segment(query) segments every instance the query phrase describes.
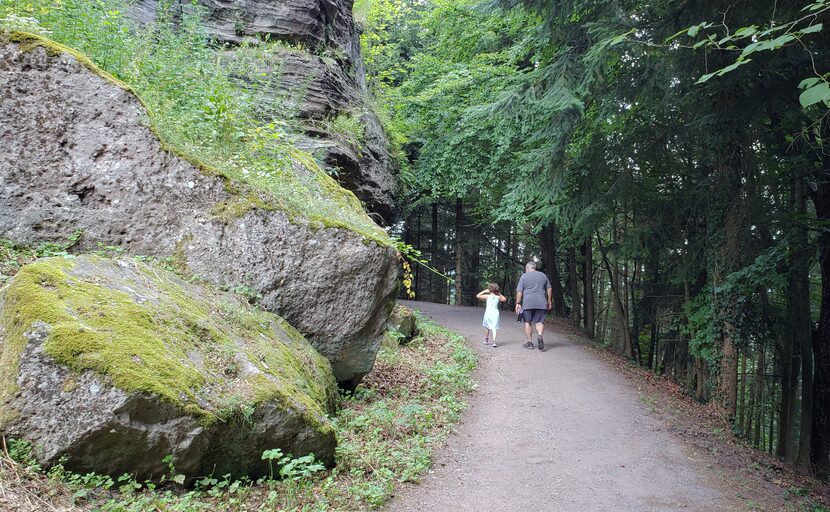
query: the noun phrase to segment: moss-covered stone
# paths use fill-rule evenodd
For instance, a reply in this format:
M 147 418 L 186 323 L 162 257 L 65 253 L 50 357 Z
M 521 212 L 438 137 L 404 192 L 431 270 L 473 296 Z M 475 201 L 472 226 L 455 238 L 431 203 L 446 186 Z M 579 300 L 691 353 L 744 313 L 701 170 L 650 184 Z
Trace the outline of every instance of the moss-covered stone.
M 389 327 L 396 333 L 395 337 L 397 338 L 399 343 L 403 345 L 408 343 L 418 334 L 417 322 L 417 318 L 413 310 L 401 305 L 395 305 L 389 320 Z
M 0 420 L 3 426 L 20 422 L 21 396 L 37 396 L 29 390 L 20 390 L 20 363 L 36 332 L 44 333 L 41 352 L 72 371 L 61 381 L 59 393 L 73 394 L 90 371 L 122 392 L 156 397 L 209 430 L 240 417 L 255 422 L 261 409 L 289 411 L 293 422 L 299 421 L 320 437 L 333 440 L 333 431 L 327 417 L 334 407 L 336 384 L 328 361 L 317 353 L 295 329 L 276 315 L 258 310 L 233 295 L 186 283 L 169 272 L 132 260 L 110 260 L 91 255 L 77 258 L 45 258 L 24 267 L 0 293 Z
M 17 364 L 26 342 L 25 334 L 38 321 L 50 326 L 44 351 L 58 362 L 79 371 L 89 369 L 111 378 L 114 385 L 127 391 L 142 391 L 158 395 L 179 406 L 195 405 L 194 412 L 207 422 L 215 421 L 222 399 L 233 395 L 250 404 L 274 399 L 285 400 L 287 405 L 300 406 L 323 427 L 334 390 L 334 382 L 329 365 L 294 328 L 277 316 L 251 307 L 231 295 L 214 292 L 186 283 L 170 273 L 132 260 L 121 260 L 116 263 L 96 256 L 85 256 L 81 258 L 46 258 L 24 267 L 3 292 L 2 328 L 6 331 L 0 351 L 0 404 L 16 391 Z M 238 378 L 239 357 L 256 368 L 256 378 Z M 194 361 L 193 353 L 201 355 L 200 361 Z

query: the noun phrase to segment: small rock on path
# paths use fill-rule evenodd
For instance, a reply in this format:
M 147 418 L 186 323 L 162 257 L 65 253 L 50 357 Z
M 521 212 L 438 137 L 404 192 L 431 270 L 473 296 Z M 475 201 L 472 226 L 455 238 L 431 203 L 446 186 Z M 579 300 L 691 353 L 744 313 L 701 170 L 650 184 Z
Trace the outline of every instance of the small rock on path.
M 637 391 L 609 365 L 592 356 L 590 352 L 548 328 L 545 337 L 547 351 L 523 349 L 524 335 L 512 312 L 502 312 L 498 348 L 483 345 L 482 309 L 415 302 L 404 302 L 444 326 L 469 338 L 480 358 L 477 373 L 478 388 L 470 398 L 470 406 L 456 432 L 435 455 L 433 467 L 419 485 L 404 485 L 387 508 L 395 512 L 424 511 L 713 511 L 738 510 L 744 508 L 721 490 L 707 474 L 704 460 L 666 430 L 660 420 L 650 413 Z

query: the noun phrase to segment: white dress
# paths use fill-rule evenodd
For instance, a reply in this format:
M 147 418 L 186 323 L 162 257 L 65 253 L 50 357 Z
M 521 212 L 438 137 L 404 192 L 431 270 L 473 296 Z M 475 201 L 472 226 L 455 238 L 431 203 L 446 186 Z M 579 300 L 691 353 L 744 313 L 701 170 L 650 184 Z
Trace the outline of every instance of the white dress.
M 486 309 L 484 314 L 482 326 L 492 330 L 496 330 L 499 329 L 499 319 L 500 315 L 498 307 L 500 300 L 499 296 L 491 294 L 486 298 Z

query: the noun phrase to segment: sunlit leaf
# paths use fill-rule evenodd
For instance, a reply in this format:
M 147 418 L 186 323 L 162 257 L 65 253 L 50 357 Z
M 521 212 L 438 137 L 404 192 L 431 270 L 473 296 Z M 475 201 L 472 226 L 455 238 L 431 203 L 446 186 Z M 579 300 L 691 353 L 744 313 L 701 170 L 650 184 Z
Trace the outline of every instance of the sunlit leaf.
M 818 103 L 830 101 L 830 83 L 826 82 L 822 82 L 813 86 L 806 90 L 800 95 L 799 100 L 803 108 L 805 108 Z
M 818 77 L 811 77 L 806 79 L 805 79 L 799 84 L 798 88 L 801 89 L 806 89 L 812 87 L 822 80 Z
M 823 28 L 823 23 L 819 23 L 815 25 L 812 25 L 800 31 L 803 34 L 808 34 L 820 32 Z
M 748 27 L 744 27 L 739 29 L 734 33 L 734 37 L 740 38 L 745 37 L 751 36 L 757 33 L 757 27 L 753 26 Z

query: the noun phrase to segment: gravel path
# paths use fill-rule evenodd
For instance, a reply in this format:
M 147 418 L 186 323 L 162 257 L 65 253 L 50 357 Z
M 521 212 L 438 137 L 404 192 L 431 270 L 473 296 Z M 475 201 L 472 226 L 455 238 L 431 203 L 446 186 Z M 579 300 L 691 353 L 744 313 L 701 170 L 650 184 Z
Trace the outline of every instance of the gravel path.
M 413 302 L 404 304 L 419 310 L 442 325 L 468 337 L 480 356 L 476 392 L 471 396 L 470 406 L 456 432 L 436 454 L 433 468 L 420 484 L 403 486 L 387 509 L 391 511 L 578 511 L 707 511 L 742 510 L 741 504 L 728 499 L 708 476 L 703 457 L 693 453 L 667 430 L 658 418 L 649 413 L 637 390 L 607 364 L 593 357 L 588 351 L 550 330 L 545 335 L 547 351 L 522 349 L 523 333 L 512 312 L 502 312 L 499 348 L 482 345 L 481 309 Z

